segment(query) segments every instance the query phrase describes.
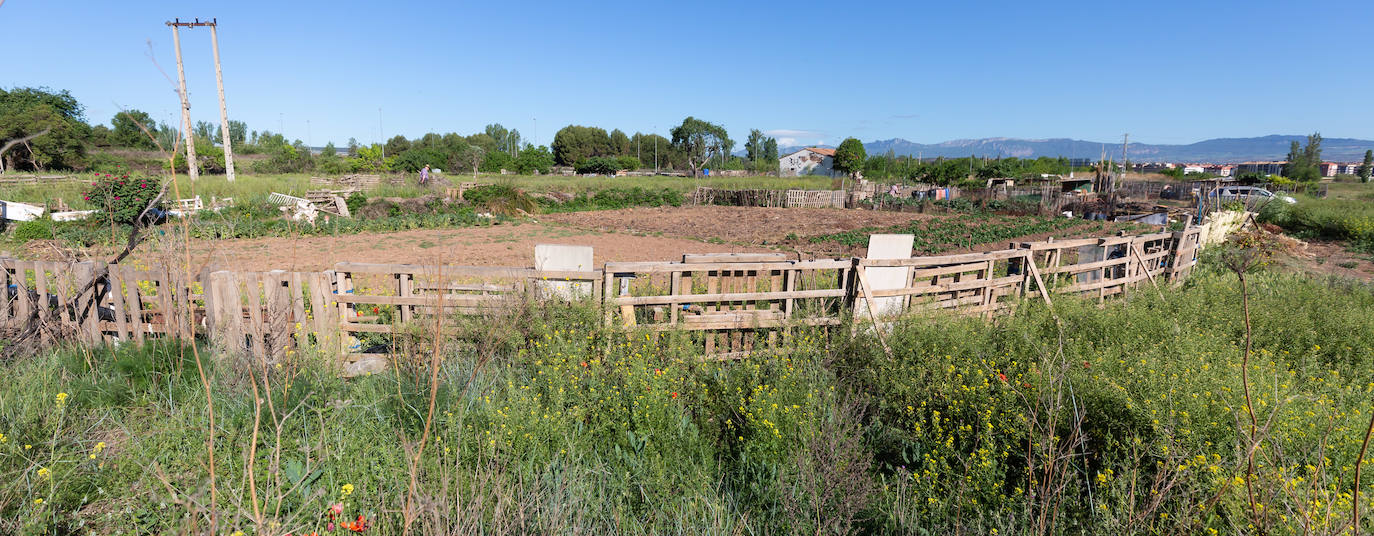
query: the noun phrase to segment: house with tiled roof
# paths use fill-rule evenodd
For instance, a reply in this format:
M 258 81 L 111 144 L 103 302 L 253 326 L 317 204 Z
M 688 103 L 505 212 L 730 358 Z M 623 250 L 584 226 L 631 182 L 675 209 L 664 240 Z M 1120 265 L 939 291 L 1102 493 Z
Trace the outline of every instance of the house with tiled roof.
M 830 176 L 834 174 L 833 167 L 834 149 L 818 147 L 807 147 L 779 158 L 779 172 L 781 176 L 821 175 Z

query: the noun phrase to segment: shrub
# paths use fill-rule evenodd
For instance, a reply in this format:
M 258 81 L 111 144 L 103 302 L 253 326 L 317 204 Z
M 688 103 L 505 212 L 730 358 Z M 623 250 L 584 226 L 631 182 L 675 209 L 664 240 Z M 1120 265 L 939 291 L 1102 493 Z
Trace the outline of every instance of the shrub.
M 32 240 L 40 240 L 53 238 L 53 222 L 49 219 L 44 218 L 31 221 L 21 222 L 15 226 L 13 234 L 13 239 L 18 242 L 26 242 Z
M 580 174 L 600 174 L 605 175 L 614 174 L 617 170 L 621 169 L 619 159 L 608 157 L 591 157 L 578 162 L 575 167 L 575 171 Z
M 161 179 L 149 177 L 132 177 L 128 175 L 98 174 L 90 189 L 82 198 L 98 208 L 116 223 L 132 224 L 139 215 L 157 195 L 161 187 Z
M 351 214 L 356 212 L 366 204 L 368 200 L 366 195 L 361 192 L 353 192 L 345 200 L 346 205 Z

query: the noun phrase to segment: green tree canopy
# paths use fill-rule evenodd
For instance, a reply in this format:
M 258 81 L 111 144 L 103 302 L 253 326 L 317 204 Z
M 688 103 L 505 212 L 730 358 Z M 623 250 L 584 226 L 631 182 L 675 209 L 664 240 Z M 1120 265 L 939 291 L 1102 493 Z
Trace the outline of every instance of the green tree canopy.
M 559 130 L 555 135 L 552 148 L 555 161 L 558 165 L 571 166 L 587 158 L 594 156 L 606 156 L 612 154 L 611 139 L 604 129 L 577 125 L 570 125 Z
M 86 141 L 90 138 L 91 129 L 84 121 L 83 108 L 68 91 L 55 92 L 45 88 L 14 88 L 10 90 L 0 89 L 0 170 L 19 168 L 41 169 L 56 168 L 70 168 L 82 165 L 84 161 Z
M 692 172 L 693 176 L 697 175 L 702 165 L 713 155 L 722 155 L 722 161 L 733 143 L 729 138 L 728 134 L 723 126 L 712 123 L 689 116 L 678 126 L 671 130 L 673 147 L 685 157 L 687 166 Z
M 1358 175 L 1363 183 L 1367 183 L 1370 181 L 1371 175 L 1374 171 L 1374 150 L 1367 150 L 1364 156 L 1363 162 L 1358 171 Z
M 387 141 L 384 147 L 385 149 L 385 153 L 390 156 L 398 156 L 410 149 L 411 145 L 409 141 L 402 135 L 397 135 Z
M 622 131 L 618 129 L 613 129 L 609 135 L 612 153 L 615 156 L 620 156 L 633 155 L 633 149 L 630 138 Z
M 844 140 L 836 150 L 833 159 L 833 169 L 843 172 L 855 177 L 862 171 L 867 155 L 862 143 L 858 139 L 850 137 Z
M 111 144 L 121 147 L 144 149 L 156 149 L 156 143 L 148 134 L 156 136 L 157 124 L 147 113 L 134 109 L 116 113 L 111 122 L 113 128 L 111 134 Z M 140 127 L 140 124 L 147 128 L 149 132 L 145 133 Z

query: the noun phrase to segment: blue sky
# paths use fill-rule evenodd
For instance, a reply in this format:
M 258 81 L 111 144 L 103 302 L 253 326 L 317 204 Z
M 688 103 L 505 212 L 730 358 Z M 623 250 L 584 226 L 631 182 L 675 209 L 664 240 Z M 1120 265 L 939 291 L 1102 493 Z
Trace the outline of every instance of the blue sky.
M 866 141 L 898 137 L 924 143 L 979 137 L 1073 138 L 1112 142 L 1128 131 L 1135 142 L 1186 143 L 1208 138 L 1322 132 L 1325 137 L 1374 138 L 1374 2 L 1363 0 L 1312 1 L 960 2 L 777 3 L 693 2 L 229 2 L 2 0 L 0 15 L 0 86 L 43 86 L 69 90 L 86 105 L 91 122 L 106 124 L 121 107 L 145 110 L 161 121 L 176 120 L 177 95 L 151 58 L 175 80 L 170 18 L 217 17 L 230 117 L 318 145 L 355 138 L 365 143 L 399 133 L 413 138 L 430 131 L 471 133 L 497 121 L 545 144 L 567 123 L 663 133 L 689 115 L 724 124 L 737 140 L 754 127 L 774 133 L 783 145 L 831 143 L 852 135 Z M 218 120 L 208 29 L 181 33 L 194 120 Z

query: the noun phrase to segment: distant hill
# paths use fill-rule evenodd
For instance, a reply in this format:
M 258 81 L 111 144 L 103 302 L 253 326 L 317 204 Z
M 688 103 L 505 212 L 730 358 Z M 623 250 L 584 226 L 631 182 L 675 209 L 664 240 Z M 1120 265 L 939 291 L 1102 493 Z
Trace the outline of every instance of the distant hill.
M 1108 157 L 1119 160 L 1121 156 L 1121 142 L 1098 142 L 1064 138 L 1046 139 L 990 138 L 968 140 L 954 140 L 933 144 L 922 144 L 898 138 L 864 143 L 869 155 L 884 154 L 890 150 L 897 155 L 956 158 L 969 156 L 1035 158 L 1043 156 L 1098 159 L 1105 147 Z M 1305 141 L 1306 135 L 1268 135 L 1248 138 L 1216 138 L 1183 145 L 1130 143 L 1128 147 L 1128 158 L 1135 162 L 1158 161 L 1223 163 L 1256 160 L 1281 160 L 1285 158 L 1292 140 Z M 1361 161 L 1366 150 L 1374 148 L 1374 140 L 1343 138 L 1324 138 L 1322 145 L 1322 159 L 1329 161 Z M 780 154 L 787 154 L 803 147 L 780 147 Z

